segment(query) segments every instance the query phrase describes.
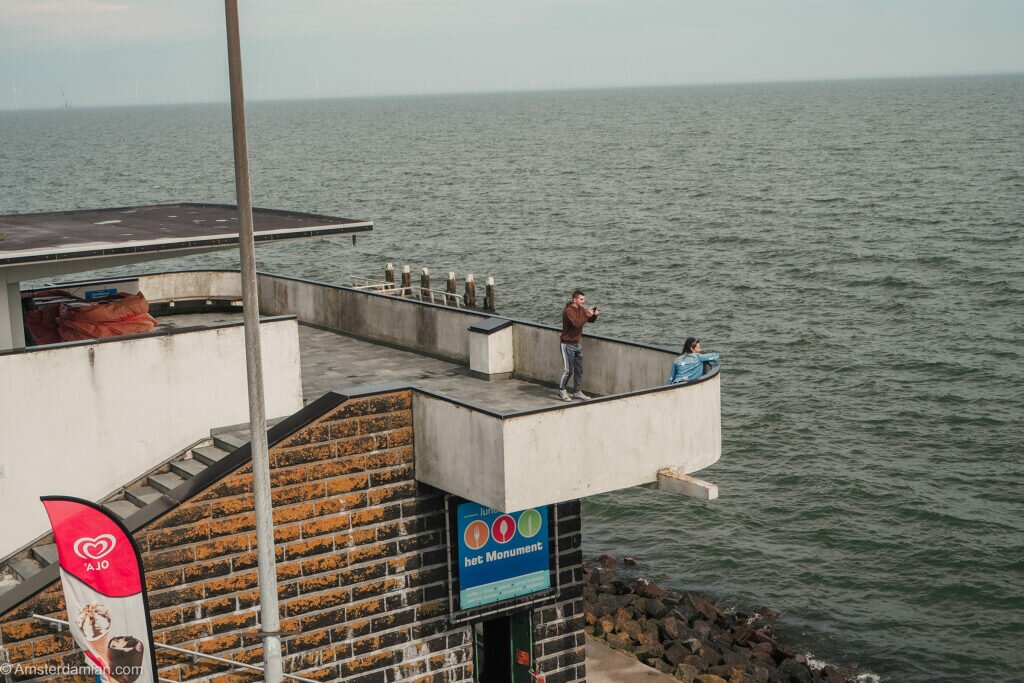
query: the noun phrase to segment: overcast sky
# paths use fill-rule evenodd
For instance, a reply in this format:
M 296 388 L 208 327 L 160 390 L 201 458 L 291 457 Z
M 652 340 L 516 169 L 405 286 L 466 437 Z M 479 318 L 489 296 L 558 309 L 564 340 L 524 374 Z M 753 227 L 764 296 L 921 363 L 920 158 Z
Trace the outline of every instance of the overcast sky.
M 1024 72 L 1024 0 L 240 0 L 247 98 L 275 99 L 429 93 L 957 74 Z M 73 106 L 222 101 L 228 100 L 223 11 L 221 0 L 0 0 L 0 109 L 60 107 L 62 86 Z

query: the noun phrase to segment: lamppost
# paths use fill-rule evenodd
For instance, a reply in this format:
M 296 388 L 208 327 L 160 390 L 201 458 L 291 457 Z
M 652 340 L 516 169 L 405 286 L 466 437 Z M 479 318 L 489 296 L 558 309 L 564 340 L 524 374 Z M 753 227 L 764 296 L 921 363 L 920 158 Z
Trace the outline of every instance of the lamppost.
M 283 679 L 271 492 L 259 322 L 259 303 L 247 148 L 237 0 L 225 0 L 236 194 L 240 228 L 239 234 L 247 376 L 256 525 L 261 633 L 263 642 L 264 676 L 265 683 L 281 683 Z

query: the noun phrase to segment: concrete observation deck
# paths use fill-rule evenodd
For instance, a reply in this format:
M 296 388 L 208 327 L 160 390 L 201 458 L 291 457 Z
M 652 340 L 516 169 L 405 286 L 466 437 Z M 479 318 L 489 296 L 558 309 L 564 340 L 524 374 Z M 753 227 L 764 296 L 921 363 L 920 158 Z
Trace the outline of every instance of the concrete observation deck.
M 720 380 L 717 370 L 690 384 L 665 386 L 664 382 L 676 352 L 663 348 L 587 334 L 582 341 L 589 359 L 583 390 L 596 398 L 569 404 L 557 400 L 555 385 L 563 370 L 558 348 L 558 328 L 378 293 L 272 275 L 259 276 L 262 315 L 297 317 L 304 397 L 308 402 L 330 389 L 353 397 L 400 386 L 414 388 L 414 427 L 417 456 L 417 480 L 503 511 L 519 510 L 654 482 L 664 489 L 713 499 L 718 490 L 686 476 L 717 462 L 721 452 Z M 169 274 L 140 278 L 140 289 L 153 291 L 152 301 L 237 296 L 237 274 L 208 272 Z
M 557 328 L 384 294 L 270 275 L 259 275 L 268 418 L 283 417 L 330 391 L 352 398 L 412 387 L 416 480 L 502 511 L 516 511 L 645 484 L 704 498 L 716 497 L 717 488 L 687 476 L 716 462 L 721 454 L 720 379 L 717 370 L 690 384 L 664 386 L 674 351 L 590 334 L 582 339 L 588 357 L 584 389 L 594 400 L 565 403 L 557 398 L 556 383 L 562 372 Z M 161 324 L 153 334 L 0 351 L 0 371 L 41 395 L 32 401 L 48 400 L 54 387 L 62 387 L 62 429 L 43 432 L 50 443 L 40 446 L 40 430 L 17 416 L 15 405 L 0 413 L 12 417 L 5 427 L 11 454 L 41 449 L 67 455 L 65 489 L 96 500 L 159 465 L 178 450 L 209 436 L 209 429 L 247 421 L 239 275 L 229 271 L 196 271 L 150 275 L 87 284 L 145 294 Z M 0 480 L 0 494 L 23 498 L 24 506 L 57 484 L 21 458 L 8 462 L 8 480 Z M 150 436 L 145 442 L 131 439 L 118 421 L 127 419 Z M 75 469 L 85 451 L 111 466 Z

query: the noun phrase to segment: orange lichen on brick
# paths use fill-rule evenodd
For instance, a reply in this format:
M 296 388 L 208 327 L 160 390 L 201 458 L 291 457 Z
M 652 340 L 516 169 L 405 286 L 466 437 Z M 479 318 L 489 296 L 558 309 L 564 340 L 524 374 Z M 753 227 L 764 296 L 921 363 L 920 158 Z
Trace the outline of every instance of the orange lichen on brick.
M 256 546 L 256 538 L 254 533 L 246 534 L 242 533 L 229 536 L 222 536 L 195 545 L 193 549 L 197 561 L 234 555 L 247 552 Z
M 275 507 L 273 511 L 273 519 L 275 525 L 286 524 L 313 518 L 317 516 L 318 500 L 301 502 L 293 505 L 279 507 Z
M 301 524 L 301 534 L 302 538 L 307 539 L 313 537 L 325 535 L 348 529 L 351 527 L 350 514 L 344 513 L 339 515 L 319 517 Z
M 209 506 L 211 517 L 215 518 L 226 517 L 242 513 L 254 511 L 255 500 L 254 495 L 249 494 L 220 498 L 210 503 Z

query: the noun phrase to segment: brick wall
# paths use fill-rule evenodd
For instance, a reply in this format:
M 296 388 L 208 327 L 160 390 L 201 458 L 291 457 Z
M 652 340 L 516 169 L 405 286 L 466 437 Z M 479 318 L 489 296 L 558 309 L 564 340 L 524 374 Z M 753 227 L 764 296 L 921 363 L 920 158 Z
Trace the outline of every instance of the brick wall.
M 349 400 L 273 447 L 270 451 L 279 596 L 283 630 L 297 633 L 283 638 L 284 671 L 319 680 L 378 681 L 472 681 L 472 640 L 470 626 L 452 627 L 448 621 L 447 559 L 443 493 L 414 481 L 411 392 L 400 391 Z M 246 464 L 134 534 L 144 557 L 155 638 L 161 642 L 254 664 L 262 662 L 262 648 L 257 634 L 258 598 L 251 468 Z M 580 549 L 579 502 L 559 505 L 562 602 L 534 613 L 535 656 L 549 683 L 583 680 L 582 554 Z M 30 616 L 33 612 L 66 619 L 59 582 L 0 618 L 0 643 L 13 663 L 80 665 L 83 659 L 67 632 L 59 633 Z M 158 650 L 160 678 L 173 681 L 200 680 L 215 682 L 258 680 L 260 676 Z M 48 679 L 92 683 L 90 677 Z
M 560 596 L 556 604 L 536 609 L 533 616 L 535 668 L 545 675 L 545 683 L 569 683 L 585 681 L 585 649 L 582 557 L 580 504 L 578 500 L 557 505 L 558 525 L 557 547 L 558 551 Z

